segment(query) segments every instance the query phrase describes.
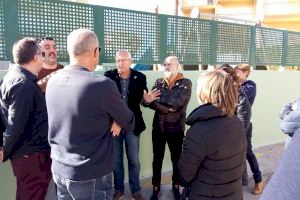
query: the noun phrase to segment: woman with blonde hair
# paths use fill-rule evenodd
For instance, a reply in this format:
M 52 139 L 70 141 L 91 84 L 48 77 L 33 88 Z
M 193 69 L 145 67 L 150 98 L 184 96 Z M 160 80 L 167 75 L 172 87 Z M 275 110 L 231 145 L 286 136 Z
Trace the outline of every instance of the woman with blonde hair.
M 200 76 L 197 88 L 197 96 L 200 106 L 193 111 L 189 116 L 186 123 L 191 126 L 187 133 L 183 144 L 183 148 L 178 165 L 183 185 L 188 185 L 192 188 L 189 197 L 191 199 L 204 200 L 217 198 L 220 200 L 242 200 L 243 196 L 241 178 L 246 155 L 246 145 L 245 130 L 241 121 L 237 118 L 235 114 L 238 96 L 238 91 L 231 76 L 225 72 L 216 70 Z

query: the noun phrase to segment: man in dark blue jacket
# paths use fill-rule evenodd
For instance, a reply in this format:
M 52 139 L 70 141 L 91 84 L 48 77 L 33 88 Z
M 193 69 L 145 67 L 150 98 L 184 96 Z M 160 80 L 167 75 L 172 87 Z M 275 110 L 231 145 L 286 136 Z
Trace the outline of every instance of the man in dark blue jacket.
M 112 175 L 114 160 L 112 156 L 114 153 L 114 145 L 113 134 L 119 134 L 121 128 L 127 131 L 132 131 L 134 128 L 134 116 L 122 99 L 114 82 L 103 76 L 97 75 L 93 72 L 97 65 L 99 58 L 99 43 L 97 37 L 94 32 L 86 29 L 79 29 L 70 33 L 67 39 L 67 48 L 70 58 L 70 64 L 53 76 L 48 83 L 46 93 L 46 98 L 49 122 L 49 142 L 51 147 L 52 167 L 53 178 L 57 186 L 57 192 L 58 200 L 73 199 L 81 199 L 112 200 Z
M 0 156 L 0 161 L 10 159 L 14 173 L 17 180 L 17 190 L 16 199 L 29 200 L 39 200 L 44 199 L 46 194 L 51 175 L 51 169 L 50 148 L 47 140 L 48 126 L 46 105 L 44 97 L 40 89 L 36 83 L 38 74 L 42 65 L 42 53 L 35 39 L 31 38 L 25 38 L 16 42 L 13 47 L 13 53 L 14 61 L 17 65 L 12 68 L 5 76 L 0 88 L 0 105 L 4 123 L 6 128 L 3 135 L 3 156 Z
M 255 155 L 253 152 L 252 147 L 252 124 L 250 121 L 249 127 L 246 131 L 247 141 L 247 160 L 250 166 L 253 176 L 255 183 L 255 185 L 252 191 L 253 194 L 260 194 L 263 190 L 264 182 L 263 184 L 261 172 Z M 252 107 L 253 104 L 255 99 L 256 93 L 256 84 L 252 81 L 247 79 L 250 74 L 251 70 L 250 66 L 247 64 L 241 64 L 236 67 L 235 70 L 237 74 L 241 80 L 242 84 L 241 86 L 245 93 Z M 247 173 L 246 171 L 243 175 L 243 179 L 243 180 L 247 180 L 247 177 L 244 177 Z M 244 169 L 247 170 L 247 168 Z
M 144 199 L 140 192 L 141 188 L 139 178 L 140 169 L 139 156 L 139 142 L 140 134 L 146 129 L 140 108 L 140 105 L 143 100 L 143 96 L 152 94 L 147 92 L 146 76 L 138 71 L 131 69 L 132 57 L 129 51 L 125 50 L 119 50 L 116 54 L 116 59 L 117 69 L 107 71 L 104 75 L 115 81 L 123 100 L 128 106 L 135 116 L 135 130 L 128 132 L 122 130 L 121 134 L 115 138 L 115 155 L 114 178 L 114 184 L 115 192 L 113 198 L 114 200 L 118 200 L 124 198 L 124 174 L 123 151 L 124 142 L 125 144 L 126 152 L 128 160 L 129 182 L 133 200 L 140 200 Z M 151 93 L 157 95 L 151 101 L 155 100 L 159 93 L 158 91 Z

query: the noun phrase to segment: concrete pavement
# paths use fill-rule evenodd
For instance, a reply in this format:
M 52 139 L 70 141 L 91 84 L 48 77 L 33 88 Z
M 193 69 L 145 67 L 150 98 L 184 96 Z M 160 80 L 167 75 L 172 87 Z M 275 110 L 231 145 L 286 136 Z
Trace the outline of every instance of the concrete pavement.
M 257 157 L 261 172 L 262 172 L 264 182 L 267 183 L 271 177 L 275 170 L 284 150 L 284 143 L 278 143 L 276 144 L 270 145 L 258 148 L 254 150 Z M 161 192 L 160 200 L 172 200 L 173 198 L 171 187 L 171 174 L 167 173 L 162 177 L 162 181 Z M 261 195 L 252 195 L 251 190 L 254 184 L 251 171 L 248 164 L 249 185 L 247 187 L 243 187 L 244 200 L 258 200 Z M 147 200 L 150 199 L 152 192 L 151 178 L 144 178 L 142 181 L 142 192 L 144 196 Z M 127 184 L 126 189 L 126 196 L 123 200 L 131 199 L 129 189 Z

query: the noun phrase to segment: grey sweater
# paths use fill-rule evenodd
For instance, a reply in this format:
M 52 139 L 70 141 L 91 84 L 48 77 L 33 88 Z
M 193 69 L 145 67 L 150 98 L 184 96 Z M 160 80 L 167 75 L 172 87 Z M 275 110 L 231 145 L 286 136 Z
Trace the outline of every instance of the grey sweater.
M 299 199 L 300 195 L 299 185 L 300 183 L 300 130 L 298 129 L 295 133 L 291 141 L 280 162 L 278 167 L 272 177 L 262 195 L 261 200 L 295 200 Z
M 103 76 L 98 76 L 84 68 L 76 66 L 68 66 L 56 75 L 50 79 L 46 89 L 46 100 L 48 112 L 49 126 L 49 142 L 51 147 L 52 167 L 53 173 L 72 180 L 86 180 L 98 178 L 111 173 L 113 169 L 113 138 L 110 129 L 111 125 L 114 119 L 125 131 L 132 131 L 134 128 L 134 116 L 122 99 L 115 83 L 109 79 Z

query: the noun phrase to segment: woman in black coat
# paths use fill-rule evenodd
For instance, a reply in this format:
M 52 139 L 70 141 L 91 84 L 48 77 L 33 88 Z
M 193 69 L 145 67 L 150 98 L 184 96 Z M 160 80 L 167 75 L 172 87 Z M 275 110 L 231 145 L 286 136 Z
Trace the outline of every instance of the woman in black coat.
M 238 96 L 238 92 L 230 75 L 223 71 L 214 71 L 203 75 L 199 78 L 197 92 L 198 99 L 201 105 L 193 111 L 187 119 L 187 124 L 191 126 L 187 133 L 186 137 L 183 144 L 183 148 L 178 165 L 183 184 L 191 185 L 191 191 L 189 199 L 206 200 L 210 199 L 227 200 L 242 200 L 243 196 L 241 178 L 246 155 L 246 145 L 245 130 L 241 121 L 237 118 L 235 114 Z

